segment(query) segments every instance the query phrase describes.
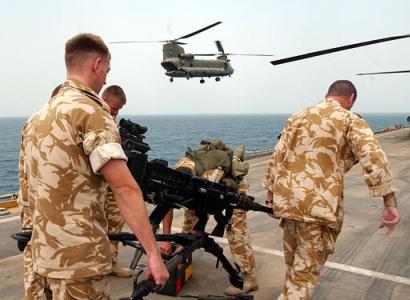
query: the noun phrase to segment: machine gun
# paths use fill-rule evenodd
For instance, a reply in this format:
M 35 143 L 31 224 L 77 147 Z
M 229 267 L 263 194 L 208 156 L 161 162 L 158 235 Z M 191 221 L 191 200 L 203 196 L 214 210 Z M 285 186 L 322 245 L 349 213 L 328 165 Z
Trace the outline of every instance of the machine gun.
M 242 194 L 237 194 L 232 188 L 220 183 L 215 183 L 202 178 L 185 173 L 168 167 L 168 163 L 163 160 L 156 160 L 148 161 L 147 151 L 149 150 L 149 146 L 143 141 L 146 128 L 127 120 L 122 119 L 120 122 L 120 132 L 122 141 L 122 145 L 128 158 L 128 166 L 132 174 L 141 187 L 144 196 L 144 200 L 156 206 L 150 216 L 150 221 L 153 226 L 158 226 L 170 209 L 175 208 L 184 208 L 194 210 L 199 219 L 196 225 L 195 229 L 199 231 L 204 231 L 208 219 L 208 215 L 213 215 L 217 223 L 211 235 L 218 236 L 223 236 L 225 227 L 231 216 L 234 208 L 272 213 L 272 209 L 255 202 L 253 197 Z
M 175 270 L 177 265 L 186 261 L 187 254 L 201 248 L 215 256 L 229 275 L 229 279 L 232 285 L 242 289 L 243 283 L 238 268 L 234 268 L 223 254 L 223 249 L 204 231 L 209 215 L 213 215 L 217 223 L 211 235 L 223 236 L 225 227 L 230 219 L 234 208 L 272 213 L 271 208 L 256 203 L 253 197 L 242 194 L 238 194 L 231 188 L 223 184 L 212 182 L 197 176 L 193 176 L 182 171 L 169 168 L 167 161 L 156 159 L 149 162 L 147 153 L 150 149 L 148 144 L 144 143 L 144 134 L 148 129 L 123 118 L 120 122 L 120 131 L 123 148 L 128 158 L 127 164 L 133 176 L 141 187 L 145 201 L 156 206 L 149 217 L 151 224 L 156 232 L 160 223 L 172 208 L 182 208 L 194 210 L 198 219 L 195 229 L 197 234 L 182 234 L 164 235 L 156 234 L 156 241 L 172 241 L 183 246 L 183 251 L 176 254 L 166 265 L 169 271 Z M 114 239 L 136 248 L 130 267 L 135 269 L 143 253 L 143 249 L 137 244 L 130 242 L 135 236 L 125 233 L 119 233 L 115 236 L 110 233 L 110 239 Z M 135 279 L 133 293 L 130 299 L 139 299 L 156 290 L 155 284 L 152 279 L 147 279 L 139 283 Z

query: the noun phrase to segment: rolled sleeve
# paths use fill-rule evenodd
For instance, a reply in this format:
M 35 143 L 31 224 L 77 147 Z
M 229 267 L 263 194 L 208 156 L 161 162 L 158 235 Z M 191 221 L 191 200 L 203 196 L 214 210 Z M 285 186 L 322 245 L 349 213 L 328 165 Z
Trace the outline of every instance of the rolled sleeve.
M 127 158 L 120 144 L 116 143 L 109 143 L 98 146 L 94 149 L 89 156 L 90 161 L 92 169 L 95 174 L 99 174 L 99 170 L 111 159 L 121 159 L 127 161 Z
M 83 141 L 83 147 L 85 154 L 89 156 L 91 167 L 94 173 L 99 175 L 99 171 L 110 159 L 121 159 L 126 161 L 127 158 L 121 146 L 119 131 L 113 119 L 106 110 L 100 109 L 90 116 L 88 120 Z

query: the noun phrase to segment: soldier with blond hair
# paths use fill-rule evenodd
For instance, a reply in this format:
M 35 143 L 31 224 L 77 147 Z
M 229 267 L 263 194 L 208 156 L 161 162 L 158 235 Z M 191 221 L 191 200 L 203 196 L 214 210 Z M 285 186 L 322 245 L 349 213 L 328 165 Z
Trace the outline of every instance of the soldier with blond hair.
M 343 183 L 344 175 L 357 161 L 361 164 L 365 181 L 368 186 L 370 196 L 384 198 L 384 206 L 379 227 L 387 227 L 389 234 L 400 220 L 393 184 L 393 178 L 386 156 L 368 125 L 360 116 L 350 111 L 357 97 L 356 89 L 350 81 L 338 80 L 331 85 L 324 99 L 317 104 L 297 112 L 288 119 L 267 166 L 264 185 L 267 190 L 267 201 L 273 209 L 274 216 L 282 219 L 280 225 L 283 229 L 283 244 L 285 260 L 287 268 L 283 290 L 278 300 L 311 299 L 319 277 L 320 271 L 329 256 L 334 250 L 335 241 L 342 228 L 344 211 L 343 196 Z
M 104 211 L 108 224 L 108 233 L 117 232 L 121 232 L 125 224 L 124 218 L 122 216 L 110 187 L 107 186 L 105 193 Z M 111 85 L 103 90 L 101 97 L 109 106 L 111 114 L 115 120 L 119 112 L 126 103 L 126 96 L 124 91 L 119 85 Z M 134 272 L 130 269 L 119 265 L 118 260 L 118 255 L 119 251 L 118 248 L 119 241 L 110 241 L 112 256 L 112 269 L 110 274 L 122 278 L 131 277 Z
M 33 272 L 48 282 L 54 299 L 110 299 L 110 290 L 106 274 L 111 272 L 111 256 L 110 245 L 107 235 L 107 223 L 103 208 L 106 183 L 110 186 L 115 196 L 119 208 L 125 220 L 146 250 L 149 273 L 158 285 L 163 285 L 168 277 L 168 273 L 162 261 L 147 215 L 141 191 L 127 167 L 125 154 L 121 147 L 118 129 L 107 105 L 98 95 L 106 80 L 110 67 L 111 56 L 107 47 L 101 38 L 93 34 L 86 33 L 75 36 L 66 43 L 65 56 L 67 79 L 56 96 L 49 101 L 31 118 L 32 126 L 25 138 L 30 141 L 29 148 L 25 149 L 28 200 L 32 214 L 33 230 L 29 244 L 33 261 Z M 35 298 L 28 295 L 28 299 Z

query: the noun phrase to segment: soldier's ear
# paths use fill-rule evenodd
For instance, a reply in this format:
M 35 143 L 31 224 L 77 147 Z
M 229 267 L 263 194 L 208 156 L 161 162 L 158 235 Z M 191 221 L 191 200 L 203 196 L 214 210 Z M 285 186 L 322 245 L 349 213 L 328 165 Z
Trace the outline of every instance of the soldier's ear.
M 101 57 L 98 56 L 96 57 L 92 60 L 92 70 L 95 72 L 97 72 L 99 69 L 101 65 L 102 59 L 101 61 Z
M 352 93 L 349 99 L 349 102 L 352 107 L 355 102 L 356 98 L 356 94 L 354 93 Z

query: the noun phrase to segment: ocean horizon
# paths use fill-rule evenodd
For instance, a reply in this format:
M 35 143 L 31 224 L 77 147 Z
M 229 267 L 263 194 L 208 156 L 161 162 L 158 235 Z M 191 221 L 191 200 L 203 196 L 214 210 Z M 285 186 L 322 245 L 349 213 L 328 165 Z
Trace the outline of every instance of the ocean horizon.
M 233 148 L 244 145 L 249 154 L 255 151 L 270 149 L 274 146 L 277 137 L 290 114 L 283 113 L 279 114 L 208 114 L 132 115 L 119 115 L 118 120 L 122 118 L 130 120 L 148 128 L 144 141 L 149 144 L 151 149 L 148 153 L 148 159 L 154 159 L 159 158 L 168 161 L 169 165 L 173 166 L 179 158 L 183 156 L 188 147 L 196 149 L 201 140 L 208 140 L 219 139 Z M 0 139 L 2 143 L 0 154 L 0 195 L 18 191 L 18 161 L 20 137 L 20 130 L 28 117 L 13 117 L 0 117 Z M 399 125 L 408 125 L 407 120 L 408 113 L 360 113 L 375 132 Z

